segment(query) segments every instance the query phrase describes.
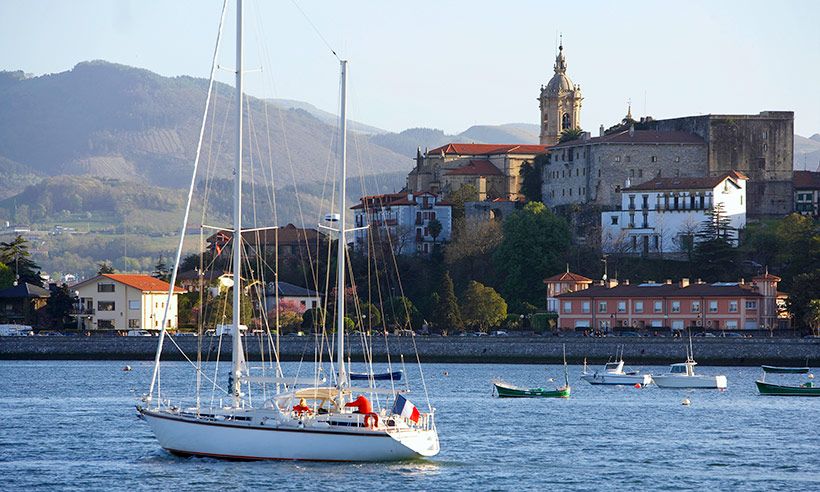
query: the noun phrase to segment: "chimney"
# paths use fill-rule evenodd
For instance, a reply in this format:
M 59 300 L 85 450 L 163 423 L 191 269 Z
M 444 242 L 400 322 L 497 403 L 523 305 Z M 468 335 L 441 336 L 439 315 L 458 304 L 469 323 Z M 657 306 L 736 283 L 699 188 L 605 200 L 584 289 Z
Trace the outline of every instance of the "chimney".
M 613 278 L 606 281 L 607 282 L 606 287 L 611 289 L 612 288 L 617 287 L 619 283 L 618 280 Z
M 704 282 L 703 283 L 702 279 L 698 278 L 696 282 L 698 284 L 703 284 Z
M 604 136 L 604 132 L 605 132 L 603 123 L 602 125 L 601 123 L 599 130 L 599 137 Z
M 742 277 L 739 281 L 740 286 L 745 285 L 745 279 L 743 278 Z
M 672 280 L 670 279 L 666 279 L 665 282 L 666 285 L 672 285 Z
M 679 284 L 680 288 L 685 288 L 689 286 L 690 284 L 689 279 L 687 278 L 681 278 Z
M 624 281 L 623 279 L 622 285 L 626 285 L 626 286 L 630 285 L 630 283 L 629 279 L 625 279 Z

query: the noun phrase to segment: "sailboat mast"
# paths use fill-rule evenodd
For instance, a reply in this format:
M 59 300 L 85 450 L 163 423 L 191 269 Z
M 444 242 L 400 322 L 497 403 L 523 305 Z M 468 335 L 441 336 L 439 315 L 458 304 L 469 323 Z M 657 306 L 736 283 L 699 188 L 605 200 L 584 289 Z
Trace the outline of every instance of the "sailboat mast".
M 239 407 L 241 396 L 241 352 L 242 352 L 240 327 L 241 321 L 240 313 L 241 297 L 241 260 L 242 238 L 241 232 L 242 204 L 241 200 L 242 188 L 242 160 L 243 138 L 243 0 L 237 0 L 236 53 L 236 107 L 237 111 L 235 163 L 234 178 L 234 220 L 233 243 L 233 276 L 234 280 L 233 291 L 232 342 L 232 360 L 231 389 L 235 407 Z
M 346 224 L 345 204 L 346 194 L 346 157 L 347 147 L 346 132 L 347 128 L 346 111 L 346 104 L 347 60 L 341 60 L 341 94 L 340 117 L 340 154 L 341 162 L 339 192 L 339 229 L 337 249 L 337 355 L 338 374 L 337 383 L 339 391 L 339 403 L 342 404 L 342 390 L 347 380 L 344 358 L 344 324 L 345 312 L 344 308 L 345 296 L 346 242 L 345 234 Z

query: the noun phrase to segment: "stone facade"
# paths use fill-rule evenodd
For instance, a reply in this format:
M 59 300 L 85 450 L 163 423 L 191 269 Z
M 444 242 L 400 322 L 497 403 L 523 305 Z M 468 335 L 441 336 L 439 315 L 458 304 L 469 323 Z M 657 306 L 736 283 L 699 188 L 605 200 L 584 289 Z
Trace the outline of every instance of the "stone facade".
M 620 190 L 634 182 L 642 182 L 657 176 L 701 177 L 707 175 L 708 169 L 706 161 L 707 148 L 701 137 L 685 132 L 664 132 L 641 130 L 627 130 L 590 139 L 587 133 L 580 139 L 550 147 L 547 162 L 542 171 L 542 192 L 544 202 L 550 206 L 590 203 L 613 209 L 620 205 Z
M 741 172 L 749 177 L 748 188 L 749 201 L 748 214 L 755 217 L 782 216 L 793 211 L 793 189 L 792 185 L 794 132 L 794 113 L 789 111 L 765 111 L 755 115 L 709 115 L 685 117 L 663 120 L 651 120 L 646 122 L 646 128 L 662 131 L 681 131 L 690 132 L 703 138 L 707 146 L 707 167 L 710 175 L 716 175 L 733 169 Z
M 561 132 L 567 129 L 580 128 L 580 114 L 582 99 L 580 86 L 573 84 L 566 72 L 567 68 L 566 59 L 563 53 L 563 45 L 560 44 L 554 67 L 554 74 L 546 86 L 542 86 L 539 97 L 540 117 L 540 144 L 545 145 L 554 145 L 558 143 Z
M 407 180 L 407 190 L 416 193 L 426 192 L 447 195 L 456 191 L 466 184 L 471 184 L 478 190 L 480 200 L 491 200 L 499 198 L 513 200 L 522 199 L 521 188 L 522 183 L 521 170 L 523 165 L 532 163 L 536 156 L 546 152 L 546 147 L 541 145 L 528 145 L 464 144 L 452 143 L 423 153 L 418 152 L 415 167 L 409 174 Z

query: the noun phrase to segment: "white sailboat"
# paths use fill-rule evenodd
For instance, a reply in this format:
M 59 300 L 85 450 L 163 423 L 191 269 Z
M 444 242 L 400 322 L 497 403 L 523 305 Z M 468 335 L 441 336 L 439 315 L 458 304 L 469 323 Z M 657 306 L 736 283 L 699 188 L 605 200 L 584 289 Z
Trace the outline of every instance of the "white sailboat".
M 338 214 L 329 214 L 327 218 L 338 237 L 337 259 L 336 360 L 337 377 L 334 385 L 321 385 L 320 378 L 285 378 L 278 369 L 276 377 L 252 376 L 248 362 L 244 361 L 240 316 L 241 275 L 234 274 L 232 326 L 232 361 L 228 392 L 230 402 L 201 405 L 197 394 L 196 405 L 175 405 L 159 396 L 158 380 L 162 345 L 166 335 L 163 322 L 149 394 L 137 408 L 141 418 L 147 422 L 162 447 L 175 454 L 251 460 L 386 461 L 435 456 L 440 450 L 433 409 L 422 413 L 402 395 L 403 390 L 351 387 L 344 358 L 345 348 L 344 311 L 346 247 L 345 194 L 346 166 L 346 96 L 347 62 L 341 60 L 341 166 Z M 241 272 L 242 215 L 240 198 L 242 189 L 243 51 L 242 29 L 243 25 L 242 0 L 237 0 L 236 101 L 237 112 L 233 246 L 233 273 Z M 367 403 L 365 413 L 354 413 L 351 406 L 356 394 L 384 394 L 395 402 L 391 410 L 372 411 Z M 249 396 L 251 383 L 277 384 L 277 394 L 257 406 Z M 179 265 L 182 240 L 175 264 Z M 206 376 L 197 368 L 197 377 Z M 174 268 L 171 285 L 177 275 Z M 279 386 L 287 388 L 279 393 Z

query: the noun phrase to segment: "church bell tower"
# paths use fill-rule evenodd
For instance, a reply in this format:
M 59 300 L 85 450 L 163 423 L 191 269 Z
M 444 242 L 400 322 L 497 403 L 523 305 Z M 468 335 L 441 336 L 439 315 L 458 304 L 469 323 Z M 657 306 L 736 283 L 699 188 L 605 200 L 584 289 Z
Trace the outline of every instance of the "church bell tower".
M 540 104 L 540 144 L 545 145 L 554 145 L 558 143 L 562 130 L 580 128 L 580 112 L 582 99 L 580 86 L 573 84 L 566 72 L 567 65 L 565 56 L 563 52 L 563 43 L 560 43 L 554 66 L 554 74 L 546 86 L 542 85 L 540 95 L 538 99 Z

